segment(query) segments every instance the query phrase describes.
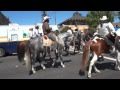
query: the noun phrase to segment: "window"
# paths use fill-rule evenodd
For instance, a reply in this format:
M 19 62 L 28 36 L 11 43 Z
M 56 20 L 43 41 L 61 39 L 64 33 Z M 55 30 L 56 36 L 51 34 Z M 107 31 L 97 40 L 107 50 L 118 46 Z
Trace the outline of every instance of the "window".
M 18 35 L 16 34 L 11 34 L 11 41 L 18 41 Z

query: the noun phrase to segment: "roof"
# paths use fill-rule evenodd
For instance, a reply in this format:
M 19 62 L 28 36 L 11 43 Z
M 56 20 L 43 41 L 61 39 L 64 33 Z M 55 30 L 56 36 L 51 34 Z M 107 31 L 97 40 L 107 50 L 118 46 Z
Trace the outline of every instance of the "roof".
M 9 18 L 7 18 L 0 10 L 0 25 L 8 25 L 10 22 Z
M 70 18 L 64 21 L 59 24 L 60 25 L 64 24 L 70 21 L 71 21 L 75 23 L 81 21 L 85 21 L 86 19 L 86 17 L 80 16 L 82 15 L 78 12 L 73 13 L 73 16 Z
M 113 27 L 114 26 L 118 25 L 120 28 L 120 23 L 113 23 Z

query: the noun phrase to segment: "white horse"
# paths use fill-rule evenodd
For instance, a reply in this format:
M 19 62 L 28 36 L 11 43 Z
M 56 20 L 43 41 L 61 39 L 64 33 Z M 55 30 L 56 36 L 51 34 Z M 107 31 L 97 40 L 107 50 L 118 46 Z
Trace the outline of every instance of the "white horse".
M 69 34 L 66 35 L 60 34 L 57 36 L 55 36 L 57 40 L 52 42 L 52 41 L 48 43 L 51 45 L 47 46 L 44 46 L 44 36 L 40 36 L 30 40 L 31 41 L 24 41 L 19 43 L 18 46 L 17 51 L 18 55 L 18 59 L 20 62 L 24 62 L 24 60 L 26 65 L 28 72 L 29 70 L 29 74 L 37 73 L 36 72 L 35 68 L 34 65 L 35 67 L 35 62 L 38 61 L 39 61 L 41 66 L 44 69 L 42 70 L 46 69 L 46 68 L 43 63 L 42 63 L 46 55 L 46 53 L 49 53 L 51 56 L 51 52 L 52 50 L 49 51 L 50 52 L 46 51 L 46 48 L 52 47 L 52 45 L 54 49 L 53 50 L 54 51 L 56 58 L 55 56 L 55 60 L 54 58 L 52 64 L 53 67 L 58 59 L 60 60 L 61 67 L 62 66 L 64 69 L 65 67 L 62 54 L 63 50 L 65 46 L 63 38 L 67 37 Z M 40 53 L 43 53 L 42 57 L 44 58 L 42 59 L 40 59 Z
M 116 32 L 117 36 L 115 40 L 115 44 L 116 52 L 117 56 L 116 54 L 116 64 L 115 69 L 119 70 L 120 72 L 120 30 L 119 28 Z

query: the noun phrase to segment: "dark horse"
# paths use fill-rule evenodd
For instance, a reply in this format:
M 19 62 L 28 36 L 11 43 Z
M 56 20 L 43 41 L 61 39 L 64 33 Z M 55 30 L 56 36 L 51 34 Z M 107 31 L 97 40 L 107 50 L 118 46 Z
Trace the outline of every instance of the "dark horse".
M 97 38 L 95 39 L 96 38 L 93 39 L 88 41 L 85 45 L 83 51 L 82 62 L 80 64 L 80 69 L 79 73 L 80 75 L 84 75 L 85 73 L 85 71 L 89 65 L 88 75 L 87 73 L 88 78 L 92 77 L 91 76 L 91 74 L 92 66 L 94 68 L 95 72 L 99 72 L 97 73 L 101 72 L 96 68 L 95 63 L 98 59 L 98 57 L 102 55 L 104 53 L 108 53 L 108 52 L 110 49 L 111 48 L 110 45 L 108 45 L 104 38 Z M 114 43 L 115 43 L 115 40 L 116 34 L 112 35 L 113 34 L 108 34 L 107 36 L 109 39 L 110 40 Z M 90 61 L 89 60 L 90 59 L 90 54 L 92 57 L 91 56 L 92 59 Z M 88 60 L 89 61 L 89 62 L 88 64 Z
M 43 63 L 42 62 L 46 55 L 46 48 L 50 48 L 49 47 L 51 48 L 52 46 L 54 47 L 53 51 L 55 52 L 55 56 L 56 56 L 55 60 L 53 59 L 52 67 L 53 65 L 54 67 L 56 60 L 58 60 L 60 58 L 61 65 L 64 69 L 65 66 L 63 62 L 62 51 L 63 53 L 64 46 L 64 42 L 62 38 L 60 36 L 61 35 L 56 36 L 57 41 L 54 42 L 54 41 L 49 40 L 48 44 L 50 45 L 46 46 L 43 44 L 45 44 L 44 42 L 46 38 L 46 36 L 40 36 L 35 38 L 28 41 L 24 41 L 19 43 L 18 46 L 17 50 L 18 54 L 18 57 L 19 61 L 23 62 L 23 61 L 27 62 L 25 63 L 30 74 L 33 73 L 35 73 L 36 72 L 34 66 L 36 61 L 39 61 L 42 68 L 45 69 L 45 67 Z M 40 55 L 41 53 L 43 58 L 41 59 L 40 60 Z M 51 54 L 50 50 L 49 53 L 50 54 Z

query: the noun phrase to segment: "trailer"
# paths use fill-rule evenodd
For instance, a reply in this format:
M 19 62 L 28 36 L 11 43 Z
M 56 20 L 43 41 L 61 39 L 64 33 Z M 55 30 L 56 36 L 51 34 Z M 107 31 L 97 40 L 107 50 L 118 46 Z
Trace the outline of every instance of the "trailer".
M 0 25 L 0 57 L 7 56 L 5 55 L 17 53 L 17 45 L 20 41 L 29 40 L 29 37 L 30 33 L 29 28 L 33 28 L 35 26 L 33 25 L 22 25 L 14 24 L 11 24 L 7 25 Z
M 17 45 L 20 41 L 29 40 L 32 32 L 30 29 L 31 28 L 35 29 L 35 25 L 20 25 L 15 23 L 11 23 L 8 25 L 0 25 L 0 57 L 2 57 L 9 54 L 17 53 Z M 42 27 L 42 23 L 37 23 L 37 24 L 39 27 L 39 33 L 43 33 Z M 51 26 L 53 31 L 59 30 L 58 29 L 57 25 L 50 25 L 50 28 Z

